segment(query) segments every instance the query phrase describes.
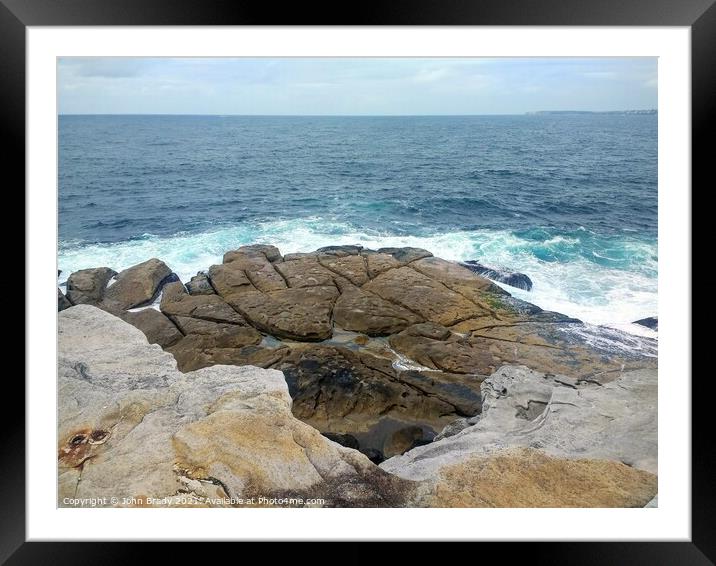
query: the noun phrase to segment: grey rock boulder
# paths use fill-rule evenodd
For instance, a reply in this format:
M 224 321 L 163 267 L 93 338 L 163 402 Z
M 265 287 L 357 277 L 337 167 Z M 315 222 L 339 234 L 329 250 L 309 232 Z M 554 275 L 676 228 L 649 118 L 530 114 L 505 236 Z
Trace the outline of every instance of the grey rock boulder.
M 109 267 L 99 267 L 76 271 L 69 276 L 66 287 L 68 299 L 74 304 L 89 304 L 96 305 L 102 300 L 109 281 L 118 273 Z

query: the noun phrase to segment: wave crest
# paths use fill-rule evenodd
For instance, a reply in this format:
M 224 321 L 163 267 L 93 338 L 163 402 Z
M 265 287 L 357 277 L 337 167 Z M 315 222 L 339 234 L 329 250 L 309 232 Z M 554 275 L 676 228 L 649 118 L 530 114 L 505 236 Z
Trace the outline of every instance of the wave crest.
M 62 271 L 61 282 L 70 272 L 89 267 L 106 266 L 121 270 L 153 257 L 163 259 L 184 281 L 213 264 L 220 263 L 225 252 L 250 243 L 275 244 L 283 253 L 306 252 L 328 245 L 358 244 L 368 248 L 409 246 L 425 248 L 437 256 L 456 261 L 477 260 L 484 264 L 524 272 L 532 279 L 534 286 L 531 292 L 504 286 L 510 293 L 548 310 L 554 310 L 594 324 L 622 324 L 657 314 L 657 280 L 658 266 L 656 242 L 639 240 L 633 234 L 605 237 L 583 229 L 561 233 L 549 228 L 539 228 L 516 232 L 505 230 L 482 230 L 458 231 L 427 235 L 398 235 L 385 231 L 359 229 L 349 224 L 314 217 L 226 226 L 199 233 L 180 233 L 166 238 L 145 234 L 141 238 L 115 243 L 85 244 L 73 241 L 61 244 L 58 254 L 59 267 Z

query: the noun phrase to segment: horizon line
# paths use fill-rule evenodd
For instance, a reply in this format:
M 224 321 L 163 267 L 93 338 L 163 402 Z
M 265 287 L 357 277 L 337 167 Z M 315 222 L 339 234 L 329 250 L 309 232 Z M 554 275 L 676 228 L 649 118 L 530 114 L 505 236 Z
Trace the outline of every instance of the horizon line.
M 462 117 L 485 116 L 516 116 L 557 113 L 618 113 L 641 112 L 658 112 L 657 108 L 645 108 L 639 109 L 629 108 L 631 109 L 607 110 L 545 110 L 505 113 L 498 113 L 444 114 L 250 114 L 204 113 L 136 113 L 132 112 L 108 113 L 57 113 L 57 116 L 180 116 L 233 117 Z

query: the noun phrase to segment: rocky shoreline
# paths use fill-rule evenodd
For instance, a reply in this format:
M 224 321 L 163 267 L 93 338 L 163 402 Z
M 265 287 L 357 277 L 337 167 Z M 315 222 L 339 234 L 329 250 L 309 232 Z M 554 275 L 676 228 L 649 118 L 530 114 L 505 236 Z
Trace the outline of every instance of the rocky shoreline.
M 222 261 L 183 284 L 163 261 L 155 258 L 118 273 L 108 267 L 81 270 L 68 276 L 65 295 L 58 289 L 60 374 L 60 499 L 100 496 L 114 489 L 150 504 L 158 497 L 169 506 L 185 502 L 211 506 L 220 500 L 269 495 L 324 499 L 323 506 L 645 506 L 656 494 L 656 341 L 592 327 L 519 300 L 470 269 L 415 248 L 367 250 L 357 246 L 334 246 L 306 254 L 282 254 L 272 245 L 254 245 L 227 252 Z

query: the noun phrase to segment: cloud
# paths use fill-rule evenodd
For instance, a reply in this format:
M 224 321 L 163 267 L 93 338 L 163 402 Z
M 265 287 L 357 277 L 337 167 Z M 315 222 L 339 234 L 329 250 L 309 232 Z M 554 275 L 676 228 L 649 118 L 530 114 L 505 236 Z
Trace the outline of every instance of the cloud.
M 600 79 L 614 79 L 619 78 L 619 74 L 615 72 L 611 71 L 591 71 L 582 73 L 582 76 L 589 78 Z
M 61 58 L 59 64 L 61 70 L 68 71 L 76 77 L 90 78 L 94 77 L 107 78 L 125 78 L 141 76 L 146 72 L 150 60 L 139 58 L 125 58 L 98 57 L 96 58 Z
M 449 69 L 445 68 L 435 68 L 431 69 L 422 69 L 417 72 L 412 78 L 413 82 L 423 83 L 427 83 L 439 81 L 447 77 L 450 73 Z

